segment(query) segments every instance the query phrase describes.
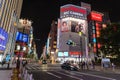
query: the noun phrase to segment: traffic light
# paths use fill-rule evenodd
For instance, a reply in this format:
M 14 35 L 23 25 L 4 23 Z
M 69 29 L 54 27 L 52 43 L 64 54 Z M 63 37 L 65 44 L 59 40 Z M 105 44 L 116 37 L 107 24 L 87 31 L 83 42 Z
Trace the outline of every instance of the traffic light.
M 69 45 L 73 45 L 75 43 L 71 40 L 68 40 L 66 44 Z

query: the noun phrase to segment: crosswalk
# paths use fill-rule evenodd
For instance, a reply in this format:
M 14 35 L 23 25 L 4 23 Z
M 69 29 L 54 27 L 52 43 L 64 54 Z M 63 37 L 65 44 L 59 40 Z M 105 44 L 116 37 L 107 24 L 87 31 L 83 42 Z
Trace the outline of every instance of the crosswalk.
M 46 70 L 60 70 L 62 68 L 59 66 L 49 66 L 49 67 L 46 65 L 39 66 L 31 65 L 27 65 L 25 68 L 28 70 L 43 70 L 41 71 Z

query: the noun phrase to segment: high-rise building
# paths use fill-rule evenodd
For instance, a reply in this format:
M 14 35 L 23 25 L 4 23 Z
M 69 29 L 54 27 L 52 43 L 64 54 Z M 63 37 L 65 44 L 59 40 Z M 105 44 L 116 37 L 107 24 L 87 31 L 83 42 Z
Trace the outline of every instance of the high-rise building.
M 79 6 L 71 4 L 66 4 L 68 5 L 64 5 L 60 7 L 60 18 L 58 22 L 58 24 L 61 26 L 58 26 L 57 39 L 57 47 L 58 51 L 57 56 L 59 61 L 63 61 L 70 60 L 76 61 L 78 62 L 79 61 L 88 59 L 88 31 L 87 14 L 87 12 L 86 8 Z M 70 45 L 66 44 L 68 42 L 71 41 L 75 44 Z
M 2 58 L 5 58 L 7 53 L 9 55 L 13 54 L 15 42 L 15 38 L 16 34 L 15 34 L 17 31 L 17 24 L 19 21 L 20 16 L 21 12 L 21 11 L 23 0 L 0 0 L 0 51 Z

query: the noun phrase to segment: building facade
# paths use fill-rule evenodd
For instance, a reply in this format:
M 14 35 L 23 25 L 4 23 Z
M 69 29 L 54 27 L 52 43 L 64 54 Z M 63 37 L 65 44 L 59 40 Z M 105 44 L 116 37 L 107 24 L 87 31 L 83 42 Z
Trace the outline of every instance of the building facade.
M 7 56 L 5 55 L 12 55 L 14 53 L 15 37 L 16 37 L 15 33 L 17 32 L 17 27 L 16 29 L 17 25 L 18 21 L 19 23 L 19 19 L 20 17 L 21 11 L 23 0 L 0 0 L 0 51 L 1 55 L 0 55 L 1 57 L 2 55 L 1 60 Z

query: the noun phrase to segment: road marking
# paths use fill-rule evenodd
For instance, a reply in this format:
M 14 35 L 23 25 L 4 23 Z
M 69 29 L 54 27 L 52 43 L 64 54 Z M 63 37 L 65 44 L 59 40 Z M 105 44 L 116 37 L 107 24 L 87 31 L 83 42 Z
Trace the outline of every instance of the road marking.
M 76 75 L 76 74 L 72 72 L 68 71 L 64 71 L 67 73 L 68 73 L 72 75 Z M 78 76 L 84 76 L 82 75 L 77 75 Z M 75 72 L 75 71 L 74 70 L 74 72 Z
M 75 72 L 77 73 L 90 76 L 101 78 L 102 78 L 110 80 L 115 80 L 117 79 L 107 77 L 96 75 L 84 73 L 80 72 Z
M 46 73 L 53 76 L 54 76 L 58 78 L 62 78 L 61 77 L 49 72 Z
M 77 77 L 70 75 L 65 74 L 60 72 L 55 72 L 69 77 L 79 80 L 83 80 L 84 79 L 80 79 L 79 77 Z

